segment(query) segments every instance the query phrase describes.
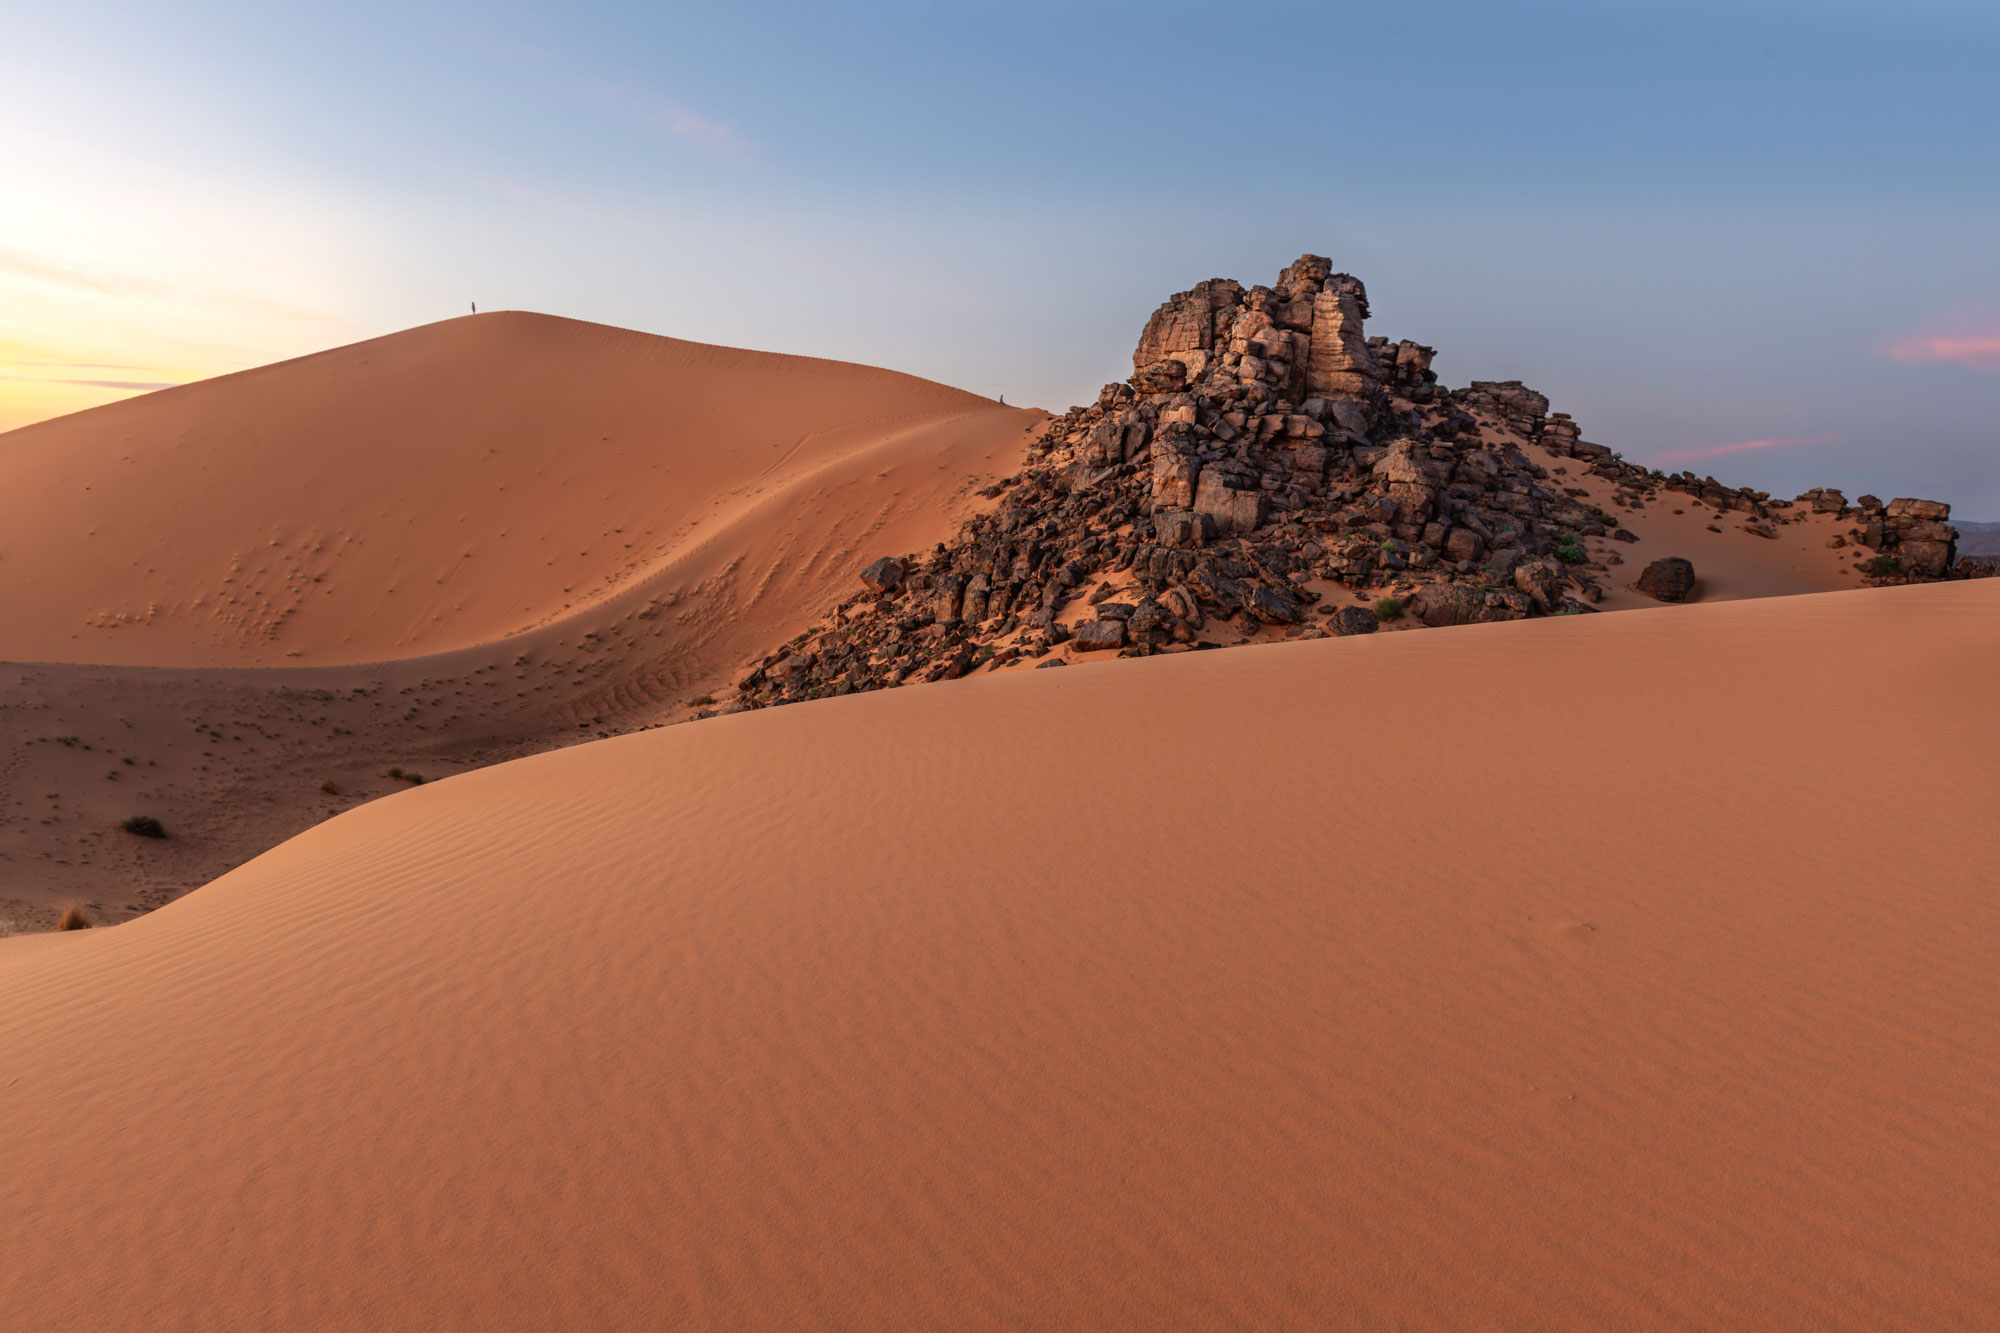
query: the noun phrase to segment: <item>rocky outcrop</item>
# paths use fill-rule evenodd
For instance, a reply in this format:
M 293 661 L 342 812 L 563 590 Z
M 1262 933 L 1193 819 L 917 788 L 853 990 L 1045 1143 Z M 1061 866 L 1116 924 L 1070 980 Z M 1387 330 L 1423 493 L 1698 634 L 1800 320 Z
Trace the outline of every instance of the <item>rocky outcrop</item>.
M 1144 325 L 1130 378 L 1048 422 L 1023 471 L 983 491 L 1001 502 L 931 552 L 875 560 L 833 620 L 768 657 L 743 676 L 738 708 L 945 678 L 1047 654 L 1067 641 L 1078 651 L 1139 655 L 1221 645 L 1224 634 L 1314 637 L 1375 632 L 1374 602 L 1399 602 L 1418 625 L 1437 627 L 1592 611 L 1633 535 L 1573 481 L 1582 473 L 1614 482 L 1612 509 L 1684 496 L 1762 536 L 1814 512 L 1851 518 L 1857 553 L 1877 582 L 1937 577 L 1954 569 L 1946 507 L 1916 500 L 1845 502 L 1838 492 L 1811 492 L 1792 503 L 1691 475 L 1651 473 L 1582 438 L 1577 424 L 1519 381 L 1476 381 L 1463 390 L 1439 388 L 1430 346 L 1366 335 L 1367 291 L 1323 256 L 1303 255 L 1266 288 L 1215 278 L 1169 298 Z M 1637 586 L 1668 601 L 1687 596 L 1695 584 L 1686 560 L 1651 563 Z
M 1153 314 L 1142 334 L 1134 356 L 1134 373 L 1143 373 L 1165 359 L 1180 362 L 1188 379 L 1202 375 L 1210 365 L 1219 325 L 1240 303 L 1242 287 L 1232 280 L 1214 279 L 1202 282 L 1189 291 L 1174 295 Z

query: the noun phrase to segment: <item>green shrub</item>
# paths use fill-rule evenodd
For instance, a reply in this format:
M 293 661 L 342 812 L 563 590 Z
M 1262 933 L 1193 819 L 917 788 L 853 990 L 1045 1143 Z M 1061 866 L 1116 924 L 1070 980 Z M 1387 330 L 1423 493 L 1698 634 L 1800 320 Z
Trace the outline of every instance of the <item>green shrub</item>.
M 1374 605 L 1373 610 L 1378 621 L 1385 622 L 1396 620 L 1403 616 L 1405 609 L 1403 602 L 1398 598 L 1392 596 L 1379 599 Z
M 166 832 L 161 822 L 156 818 L 149 815 L 135 815 L 123 820 L 120 826 L 123 831 L 138 836 L 157 839 L 166 837 Z
M 1905 573 L 1904 567 L 1898 558 L 1887 555 L 1877 555 L 1866 564 L 1866 573 L 1873 577 L 1891 577 Z
M 1580 564 L 1585 562 L 1587 555 L 1575 534 L 1566 533 L 1561 538 L 1556 551 L 1557 558 L 1567 564 Z

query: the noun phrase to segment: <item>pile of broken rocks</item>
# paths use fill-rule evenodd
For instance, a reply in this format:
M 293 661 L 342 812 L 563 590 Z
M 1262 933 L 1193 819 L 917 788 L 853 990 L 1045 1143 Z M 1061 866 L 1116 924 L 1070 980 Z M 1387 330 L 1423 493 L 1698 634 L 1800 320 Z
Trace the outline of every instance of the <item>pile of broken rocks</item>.
M 1460 391 L 1439 387 L 1432 348 L 1363 334 L 1369 304 L 1362 282 L 1307 254 L 1266 287 L 1213 279 L 1169 299 L 1145 325 L 1128 382 L 1106 385 L 1095 402 L 1050 419 L 1022 471 L 984 492 L 1001 502 L 928 553 L 878 558 L 861 573 L 862 589 L 830 618 L 743 672 L 728 711 L 959 676 L 1035 658 L 1058 664 L 1057 646 L 1134 656 L 1218 646 L 1263 634 L 1302 638 L 1373 633 L 1385 619 L 1433 627 L 1593 611 L 1631 533 L 1573 482 L 1588 473 L 1614 483 L 1612 507 L 1639 507 L 1671 490 L 1723 513 L 1741 511 L 1745 529 L 1765 536 L 1811 512 L 1853 517 L 1852 541 L 1877 553 L 1866 570 L 1878 582 L 1958 577 L 1946 506 L 1915 500 L 1845 502 L 1837 491 L 1813 490 L 1792 503 L 1685 474 L 1649 472 L 1582 438 L 1575 422 L 1518 382 L 1475 382 Z M 1681 600 L 1694 588 L 1694 571 L 1684 558 L 1653 563 L 1633 586 L 1663 600 Z M 1523 452 L 1531 443 L 1558 460 L 1546 467 Z

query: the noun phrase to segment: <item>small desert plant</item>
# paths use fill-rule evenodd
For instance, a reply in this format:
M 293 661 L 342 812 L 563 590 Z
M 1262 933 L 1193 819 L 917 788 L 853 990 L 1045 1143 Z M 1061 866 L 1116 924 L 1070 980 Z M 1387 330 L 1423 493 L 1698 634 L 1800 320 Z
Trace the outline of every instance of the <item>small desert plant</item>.
M 1900 560 L 1895 557 L 1887 555 L 1877 555 L 1866 564 L 1866 573 L 1872 577 L 1890 577 L 1902 574 L 1905 570 Z
M 425 780 L 420 774 L 397 767 L 392 767 L 386 770 L 385 776 L 414 785 L 422 784 Z
M 1582 564 L 1587 558 L 1587 554 L 1574 533 L 1564 533 L 1560 540 L 1556 552 L 1558 559 L 1567 564 Z
M 336 795 L 340 794 L 340 788 L 336 783 L 329 779 L 321 782 L 318 789 L 323 793 L 330 795 Z
M 59 919 L 57 930 L 64 931 L 93 928 L 95 924 L 80 907 L 72 904 L 66 906 Z
M 166 837 L 166 832 L 161 822 L 155 817 L 148 815 L 135 815 L 123 820 L 120 826 L 123 831 L 136 836 L 158 839 Z
M 1379 622 L 1387 622 L 1401 618 L 1405 612 L 1404 603 L 1397 597 L 1383 597 L 1374 604 L 1373 611 Z
M 713 695 L 708 693 L 704 693 L 693 697 L 687 701 L 689 706 L 698 707 L 704 707 L 712 705 L 715 701 Z

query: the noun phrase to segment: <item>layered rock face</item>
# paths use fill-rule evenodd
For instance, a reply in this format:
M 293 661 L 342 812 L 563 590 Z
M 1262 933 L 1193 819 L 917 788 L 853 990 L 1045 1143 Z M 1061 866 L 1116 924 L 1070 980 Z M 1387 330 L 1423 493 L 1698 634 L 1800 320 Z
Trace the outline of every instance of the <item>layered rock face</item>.
M 1796 504 L 1687 475 L 1652 474 L 1583 439 L 1576 424 L 1519 381 L 1476 381 L 1454 392 L 1439 387 L 1430 346 L 1365 335 L 1369 299 L 1362 281 L 1306 254 L 1265 287 L 1214 278 L 1170 298 L 1145 323 L 1130 378 L 1049 422 L 1027 469 L 987 490 L 1003 502 L 930 553 L 870 564 L 863 589 L 826 624 L 746 671 L 738 707 L 956 676 L 1072 643 L 1075 650 L 1139 654 L 1218 645 L 1219 635 L 1279 627 L 1289 637 L 1360 633 L 1374 623 L 1368 606 L 1333 605 L 1331 589 L 1368 601 L 1387 593 L 1419 625 L 1438 626 L 1592 611 L 1630 533 L 1522 449 L 1530 441 L 1556 456 L 1553 473 L 1590 473 L 1616 483 L 1615 504 L 1637 506 L 1669 489 L 1721 510 L 1743 510 L 1745 529 L 1763 535 L 1827 506 L 1856 519 L 1852 540 L 1882 554 L 1868 572 L 1881 582 L 1956 574 L 1946 506 L 1915 500 L 1843 502 L 1836 492 L 1810 492 Z

